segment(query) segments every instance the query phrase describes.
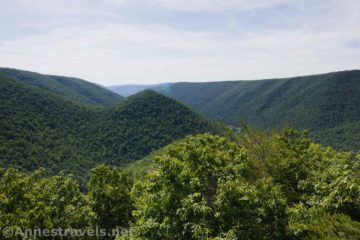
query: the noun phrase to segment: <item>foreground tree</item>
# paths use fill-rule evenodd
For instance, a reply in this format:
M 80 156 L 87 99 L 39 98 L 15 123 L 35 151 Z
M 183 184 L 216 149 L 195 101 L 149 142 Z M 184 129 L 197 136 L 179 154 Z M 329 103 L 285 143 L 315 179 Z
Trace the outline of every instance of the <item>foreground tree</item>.
M 142 239 L 183 239 L 228 238 L 267 239 L 276 239 L 284 236 L 286 223 L 285 212 L 286 207 L 285 200 L 280 190 L 270 178 L 262 178 L 254 182 L 251 182 L 253 169 L 247 157 L 245 149 L 234 143 L 220 137 L 205 134 L 194 137 L 189 137 L 183 141 L 172 145 L 160 156 L 156 159 L 154 164 L 156 168 L 141 182 L 135 188 L 134 193 L 136 200 L 136 208 L 135 215 L 137 219 L 135 226 L 138 236 Z
M 38 170 L 29 175 L 10 168 L 6 170 L 0 168 L 0 228 L 3 229 L 7 227 L 13 228 L 14 233 L 19 227 L 22 231 L 26 229 L 52 229 L 61 228 L 63 229 L 72 228 L 76 229 L 88 227 L 88 218 L 83 194 L 79 191 L 79 185 L 73 177 L 64 175 L 50 177 L 46 177 L 43 169 Z M 46 239 L 46 237 L 38 239 Z
M 103 165 L 101 165 L 91 170 L 88 185 L 88 192 L 87 196 L 88 204 L 92 212 L 93 212 L 91 222 L 92 226 L 96 226 L 105 229 L 109 230 L 121 227 L 128 227 L 129 223 L 132 219 L 132 200 L 130 194 L 131 186 L 132 186 L 130 178 L 124 170 L 117 168 L 113 168 Z

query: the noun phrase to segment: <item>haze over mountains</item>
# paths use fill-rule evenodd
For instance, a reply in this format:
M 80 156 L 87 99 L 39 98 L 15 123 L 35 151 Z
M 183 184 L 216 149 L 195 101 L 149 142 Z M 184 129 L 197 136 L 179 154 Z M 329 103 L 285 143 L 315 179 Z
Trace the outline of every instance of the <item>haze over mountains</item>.
M 254 81 L 233 81 L 198 83 L 188 83 L 184 82 L 162 85 L 146 86 L 177 100 L 212 119 L 221 121 L 227 124 L 238 126 L 242 121 L 256 128 L 267 129 L 290 126 L 300 129 L 310 129 L 312 138 L 321 143 L 340 149 L 355 150 L 360 150 L 360 70 L 353 70 L 308 76 L 280 79 L 274 79 Z M 117 86 L 110 89 L 121 94 L 126 87 Z
M 121 85 L 109 86 L 108 88 L 114 92 L 115 92 L 122 96 L 127 97 L 137 93 L 146 89 L 158 90 L 162 89 L 164 91 L 172 85 L 175 83 L 163 83 L 161 84 L 131 84 Z

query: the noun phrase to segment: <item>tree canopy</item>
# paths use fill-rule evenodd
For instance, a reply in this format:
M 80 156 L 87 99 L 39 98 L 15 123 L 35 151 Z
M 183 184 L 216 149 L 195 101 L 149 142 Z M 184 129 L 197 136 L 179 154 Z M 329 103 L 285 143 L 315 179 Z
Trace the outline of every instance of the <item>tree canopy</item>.
M 73 176 L 69 175 L 45 176 L 43 168 L 30 173 L 24 173 L 14 169 L 0 169 L 0 227 L 13 226 L 49 228 L 53 227 L 92 228 L 99 226 L 106 229 L 122 227 L 132 230 L 130 235 L 120 235 L 117 239 L 292 239 L 360 239 L 360 153 L 342 152 L 313 143 L 305 133 L 288 128 L 270 133 L 246 129 L 233 139 L 209 134 L 194 135 L 173 143 L 149 156 L 146 160 L 145 169 L 139 169 L 141 164 L 122 169 L 101 165 L 91 170 L 86 189 L 82 192 Z M 133 174 L 134 170 L 145 175 Z

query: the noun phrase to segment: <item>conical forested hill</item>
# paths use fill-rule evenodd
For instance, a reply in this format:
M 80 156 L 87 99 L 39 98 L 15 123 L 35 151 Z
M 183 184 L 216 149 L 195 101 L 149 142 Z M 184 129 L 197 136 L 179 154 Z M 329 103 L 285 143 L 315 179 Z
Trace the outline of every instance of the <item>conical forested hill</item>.
M 150 152 L 168 144 L 187 135 L 202 132 L 212 132 L 221 133 L 223 128 L 218 124 L 208 120 L 195 113 L 180 103 L 161 94 L 150 90 L 146 90 L 130 97 L 120 104 L 111 108 L 107 108 L 103 113 L 103 120 L 98 130 L 100 135 L 105 134 L 98 142 L 108 148 L 103 157 L 110 163 L 115 163 L 137 159 L 150 153 Z
M 183 137 L 189 134 L 194 134 L 204 132 L 219 132 L 221 128 L 216 124 L 203 118 L 176 101 L 152 91 L 144 91 L 116 105 L 105 107 L 100 107 L 80 103 L 33 86 L 5 75 L 0 75 L 0 163 L 2 167 L 14 167 L 26 170 L 32 170 L 41 167 L 46 167 L 50 173 L 56 173 L 63 170 L 75 173 L 80 176 L 85 174 L 92 167 L 100 163 L 106 163 L 118 165 L 144 157 L 152 151 Z

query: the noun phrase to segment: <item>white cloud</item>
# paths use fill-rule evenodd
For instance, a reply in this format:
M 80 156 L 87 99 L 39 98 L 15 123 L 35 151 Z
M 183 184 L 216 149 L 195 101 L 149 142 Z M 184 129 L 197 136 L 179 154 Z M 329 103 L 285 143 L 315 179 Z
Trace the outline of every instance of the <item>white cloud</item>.
M 265 7 L 273 5 L 279 3 L 284 2 L 290 0 L 152 0 L 152 3 L 159 6 L 168 8 L 176 10 L 191 11 L 213 11 L 215 12 L 233 10 L 238 11 L 249 10 L 257 8 Z
M 83 14 L 84 12 L 100 11 L 108 7 L 134 6 L 138 7 L 145 6 L 150 6 L 178 11 L 214 12 L 231 11 L 240 11 L 249 10 L 266 7 L 286 2 L 291 2 L 295 0 L 104 0 L 100 1 L 86 0 L 50 0 L 1 0 L 17 6 L 20 6 L 25 9 L 30 8 L 34 11 L 40 12 L 44 12 L 72 14 Z
M 313 7 L 303 6 L 302 10 L 308 14 L 305 20 L 299 19 L 300 24 L 293 28 L 267 31 L 257 31 L 245 28 L 240 31 L 219 31 L 215 28 L 195 31 L 190 28 L 178 28 L 162 22 L 136 23 L 108 20 L 100 22 L 95 20 L 86 24 L 65 24 L 51 28 L 44 32 L 8 39 L 0 39 L 0 66 L 21 68 L 44 73 L 75 76 L 106 85 L 125 83 L 142 83 L 176 81 L 204 81 L 238 79 L 252 79 L 300 75 L 356 68 L 360 66 L 360 48 L 351 47 L 360 37 L 360 31 L 356 31 L 360 12 L 353 9 L 358 9 L 360 4 L 353 1 L 341 3 L 331 0 L 324 6 L 322 1 L 315 1 Z M 255 9 L 278 1 L 196 1 L 191 3 L 186 0 L 178 1 L 153 0 L 154 4 L 159 4 L 163 7 L 193 11 L 210 11 L 227 10 L 236 7 L 240 9 Z M 95 10 L 104 12 L 106 4 L 119 4 L 124 6 L 125 2 L 117 3 L 113 0 L 108 0 L 97 9 L 89 8 L 87 0 L 80 0 L 71 11 L 75 12 L 84 7 L 89 12 Z M 49 2 L 50 6 L 43 5 L 37 7 L 47 9 L 38 11 L 57 11 Z M 324 15 L 320 15 L 324 9 L 332 9 Z M 235 22 L 231 30 L 237 27 Z M 39 4 L 42 0 L 35 0 Z M 55 0 L 54 2 L 67 2 Z
M 111 24 L 98 28 L 68 28 L 55 30 L 49 34 L 32 37 L 16 41 L 5 42 L 0 48 L 0 65 L 18 67 L 48 73 L 76 76 L 106 84 L 146 82 L 222 80 L 226 79 L 249 79 L 280 76 L 300 75 L 304 73 L 312 73 L 336 70 L 342 67 L 355 68 L 360 50 L 347 51 L 342 44 L 346 42 L 349 36 L 354 37 L 353 32 L 345 31 L 338 33 L 313 33 L 304 29 L 288 32 L 275 32 L 266 35 L 258 34 L 248 35 L 241 38 L 232 38 L 212 32 L 202 32 L 196 33 L 155 26 L 145 26 L 118 24 Z M 348 60 L 339 64 L 339 58 Z

